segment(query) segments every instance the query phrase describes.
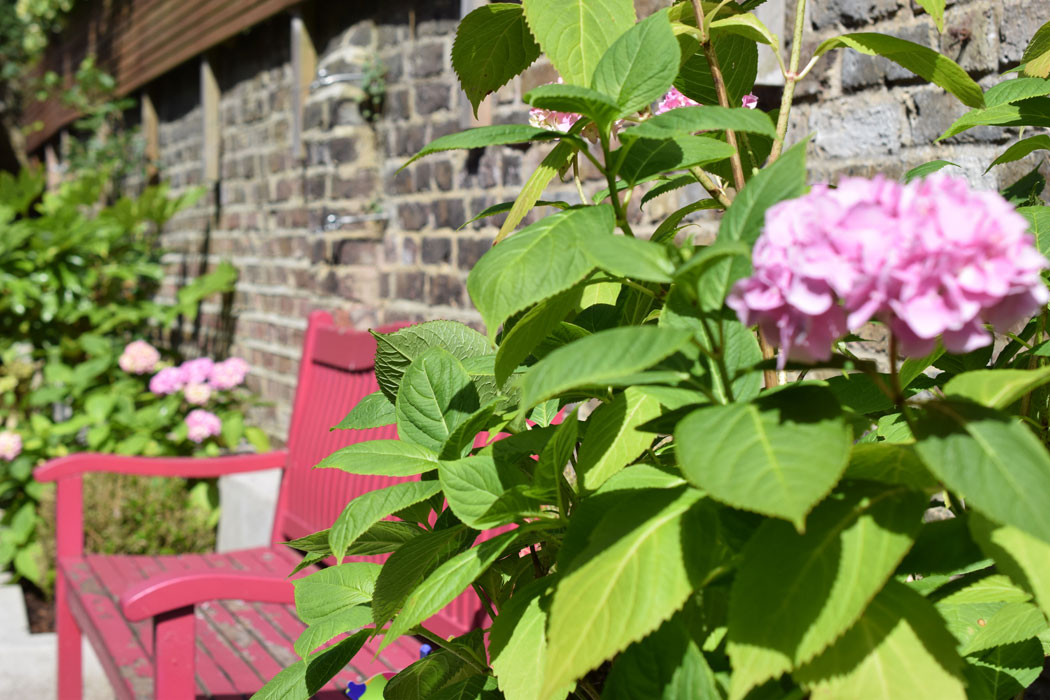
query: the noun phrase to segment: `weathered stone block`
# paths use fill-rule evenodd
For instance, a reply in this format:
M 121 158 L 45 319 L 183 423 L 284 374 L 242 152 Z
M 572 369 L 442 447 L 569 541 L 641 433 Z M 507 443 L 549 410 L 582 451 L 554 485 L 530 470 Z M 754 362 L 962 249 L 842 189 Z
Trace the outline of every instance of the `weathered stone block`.
M 438 200 L 432 204 L 434 223 L 434 228 L 457 228 L 463 224 L 466 220 L 465 212 L 462 200 L 456 199 Z
M 810 124 L 816 135 L 813 142 L 816 148 L 824 155 L 835 158 L 846 158 L 896 153 L 900 150 L 901 144 L 903 109 L 897 101 L 888 96 L 872 96 L 870 102 L 863 106 L 844 101 L 820 105 L 813 115 Z
M 424 297 L 424 293 L 425 277 L 423 273 L 418 271 L 399 271 L 396 276 L 396 294 L 398 298 L 423 301 Z
M 433 237 L 427 236 L 422 240 L 421 255 L 423 264 L 443 264 L 451 262 L 452 252 L 452 244 L 451 239 L 444 237 Z
M 996 24 L 994 10 L 990 7 L 983 8 L 975 7 L 964 11 L 948 13 L 946 20 L 946 29 L 941 38 L 941 52 L 958 63 L 970 73 L 982 74 L 997 70 L 999 59 L 999 34 Z
M 1003 5 L 1001 23 L 999 29 L 1001 69 L 1012 68 L 1020 62 L 1025 49 L 1039 27 L 1050 20 L 1050 3 L 1030 0 L 1007 0 Z
M 418 231 L 423 229 L 427 225 L 428 213 L 428 207 L 421 203 L 406 203 L 398 206 L 398 219 L 403 230 L 412 231 Z
M 417 114 L 425 116 L 450 107 L 451 88 L 448 84 L 441 82 L 417 85 L 415 93 L 415 101 Z
M 901 4 L 898 0 L 826 0 L 808 4 L 811 9 L 810 20 L 814 29 L 823 29 L 834 25 L 839 22 L 850 28 L 855 28 L 892 15 L 898 10 Z
M 412 55 L 412 68 L 414 77 L 421 78 L 436 76 L 442 74 L 449 59 L 446 53 L 445 44 L 440 42 L 419 43 L 415 48 Z
M 446 191 L 452 189 L 454 183 L 453 178 L 453 166 L 448 160 L 436 162 L 433 167 L 434 173 L 434 181 L 439 190 Z
M 969 109 L 951 95 L 942 91 L 938 88 L 931 88 L 914 94 L 915 113 L 911 121 L 912 138 L 915 145 L 932 144 L 954 121 Z M 1007 134 L 1003 129 L 995 127 L 976 127 L 946 140 L 945 144 L 962 143 L 992 143 L 1001 142 L 1007 138 Z
M 459 278 L 448 275 L 434 275 L 430 281 L 430 288 L 429 303 L 436 306 L 443 306 L 462 307 L 466 296 L 464 284 Z

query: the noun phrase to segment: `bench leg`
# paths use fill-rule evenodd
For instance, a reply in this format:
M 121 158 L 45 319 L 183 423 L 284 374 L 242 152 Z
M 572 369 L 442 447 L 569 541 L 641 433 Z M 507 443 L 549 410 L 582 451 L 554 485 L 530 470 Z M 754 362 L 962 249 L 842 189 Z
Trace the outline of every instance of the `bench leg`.
M 60 572 L 56 581 L 56 617 L 58 677 L 57 691 L 59 700 L 80 700 L 82 696 L 82 636 L 70 609 L 68 599 L 68 583 Z
M 194 669 L 195 657 L 195 624 L 194 607 L 189 606 L 158 615 L 154 619 L 154 700 L 192 700 L 196 694 L 195 673 Z

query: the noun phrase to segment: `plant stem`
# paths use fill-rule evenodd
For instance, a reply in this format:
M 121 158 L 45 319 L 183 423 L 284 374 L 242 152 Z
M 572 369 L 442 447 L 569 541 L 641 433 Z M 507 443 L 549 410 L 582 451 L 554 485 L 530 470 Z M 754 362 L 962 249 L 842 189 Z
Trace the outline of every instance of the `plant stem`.
M 720 188 L 708 174 L 698 167 L 693 167 L 688 170 L 707 192 L 726 209 L 731 205 L 732 201 L 721 187 Z
M 600 700 L 600 696 L 598 692 L 590 682 L 585 679 L 580 679 L 577 686 L 582 689 L 587 697 L 591 700 Z
M 710 37 L 706 37 L 706 41 L 701 45 L 709 65 L 719 103 L 723 108 L 730 108 L 729 101 L 724 79 L 719 61 Z M 735 150 L 731 160 L 731 165 L 735 189 L 739 192 L 744 188 L 745 180 L 741 157 L 735 132 L 727 128 L 726 133 L 727 143 Z
M 806 0 L 799 0 L 797 5 L 789 69 L 785 75 L 785 85 L 777 125 L 777 137 L 774 141 L 767 165 L 776 161 L 782 152 L 789 124 L 789 120 L 796 84 L 803 76 L 798 73 L 801 57 L 801 50 L 805 18 Z
M 573 159 L 573 177 L 577 191 L 581 200 L 581 204 L 585 205 L 585 206 L 589 204 L 585 193 L 583 189 L 581 180 L 579 174 L 579 155 L 577 154 Z
M 479 599 L 482 603 L 491 620 L 495 620 L 497 616 L 488 595 L 480 584 L 474 583 L 472 585 Z
M 889 350 L 890 380 L 894 403 L 903 410 L 904 402 L 904 397 L 898 370 L 898 342 L 895 334 L 890 333 Z
M 615 174 L 608 168 L 604 169 L 609 189 L 609 195 L 613 205 L 617 221 L 624 233 L 631 237 L 635 237 L 627 220 L 626 213 L 623 209 L 616 184 Z M 608 165 L 610 157 L 609 139 L 607 135 L 601 134 L 601 144 L 605 160 Z

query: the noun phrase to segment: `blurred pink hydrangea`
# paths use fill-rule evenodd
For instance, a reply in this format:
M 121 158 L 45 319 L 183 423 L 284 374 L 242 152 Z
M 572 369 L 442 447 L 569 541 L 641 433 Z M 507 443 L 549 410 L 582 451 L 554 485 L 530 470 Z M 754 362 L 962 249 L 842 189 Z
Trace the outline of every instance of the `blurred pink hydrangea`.
M 161 370 L 151 378 L 149 385 L 150 391 L 157 395 L 167 395 L 173 393 L 182 389 L 187 384 L 186 374 L 181 367 L 169 367 Z
M 677 88 L 672 86 L 670 90 L 665 95 L 657 104 L 654 110 L 654 114 L 659 115 L 674 109 L 682 107 L 700 106 L 701 104 L 682 94 Z
M 214 363 L 210 358 L 199 358 L 184 362 L 180 367 L 184 375 L 187 384 L 201 384 L 207 382 L 210 378 Z
M 215 364 L 212 370 L 209 382 L 214 389 L 221 390 L 229 390 L 243 383 L 250 368 L 246 361 L 238 357 L 232 357 L 222 362 Z
M 208 383 L 188 383 L 183 390 L 184 396 L 187 402 L 194 405 L 205 405 L 211 396 L 212 388 Z
M 201 409 L 195 409 L 188 414 L 185 420 L 188 429 L 187 433 L 187 437 L 192 441 L 199 444 L 209 437 L 219 435 L 222 427 L 222 423 L 218 416 L 208 411 Z
M 5 430 L 0 433 L 0 458 L 8 461 L 12 461 L 21 454 L 23 446 L 20 434 L 12 431 Z
M 124 372 L 140 375 L 153 371 L 160 358 L 159 352 L 150 344 L 141 340 L 136 340 L 127 345 L 118 359 L 118 364 Z
M 782 347 L 781 366 L 788 358 L 808 361 L 828 359 L 834 340 L 876 318 L 887 324 L 898 340 L 904 355 L 921 356 L 931 352 L 940 336 L 947 352 L 965 353 L 993 342 L 984 323 L 1003 329 L 1031 315 L 1050 298 L 1040 274 L 1049 264 L 1036 248 L 1026 221 L 997 193 L 972 191 L 963 179 L 938 174 L 905 186 L 881 177 L 873 179 L 847 178 L 835 189 L 819 184 L 806 196 L 778 204 L 767 211 L 764 229 L 753 251 L 754 275 L 737 283 L 726 301 L 745 324 L 758 324 L 766 335 Z
M 530 124 L 535 127 L 553 131 L 568 132 L 571 127 L 581 118 L 581 114 L 562 112 L 558 112 L 550 110 L 534 108 L 530 110 L 529 117 Z
M 759 101 L 757 96 L 753 94 L 747 94 L 742 99 L 742 107 L 749 109 L 756 109 Z

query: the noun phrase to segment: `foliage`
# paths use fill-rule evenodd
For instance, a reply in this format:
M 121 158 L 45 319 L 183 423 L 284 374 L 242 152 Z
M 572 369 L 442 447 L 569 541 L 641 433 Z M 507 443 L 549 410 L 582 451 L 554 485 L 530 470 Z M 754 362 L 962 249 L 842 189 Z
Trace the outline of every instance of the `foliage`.
M 414 634 L 436 646 L 432 655 L 399 673 L 385 688 L 386 698 L 751 698 L 1012 698 L 1039 674 L 1049 628 L 1050 476 L 1046 307 L 1002 343 L 954 356 L 943 349 L 901 363 L 891 341 L 888 373 L 854 356 L 850 338 L 836 342 L 827 361 L 776 367 L 770 345 L 726 308 L 726 296 L 751 270 L 750 255 L 773 206 L 806 194 L 805 143 L 783 150 L 795 85 L 813 66 L 801 67 L 805 3 L 800 1 L 791 58 L 778 57 L 786 78 L 784 102 L 768 117 L 736 109 L 748 90 L 757 43 L 776 49 L 783 43 L 747 11 L 761 3 L 681 3 L 638 23 L 631 2 L 528 0 L 487 6 L 464 19 L 453 60 L 474 105 L 532 61 L 537 43 L 566 81 L 527 94 L 534 108 L 581 114 L 560 132 L 504 124 L 444 137 L 422 151 L 558 140 L 513 205 L 499 241 L 468 275 L 468 290 L 488 329 L 487 337 L 458 324 L 433 321 L 379 337 L 375 367 L 380 388 L 337 427 L 356 431 L 395 423 L 401 440 L 356 443 L 319 463 L 354 474 L 420 478 L 352 500 L 331 529 L 299 541 L 314 562 L 333 553 L 342 563 L 296 581 L 298 614 L 310 626 L 297 650 L 304 659 L 277 676 L 256 698 L 303 698 L 361 646 L 363 636 Z M 1050 82 L 1022 76 L 983 92 L 958 65 L 928 49 L 891 37 L 855 34 L 830 39 L 816 53 L 842 48 L 887 56 L 975 108 L 962 124 L 1044 125 Z M 636 237 L 625 211 L 639 183 L 671 189 L 697 181 L 712 198 L 672 214 L 648 238 Z M 595 198 L 554 204 L 560 211 L 514 232 L 552 178 L 583 157 L 606 176 L 609 188 Z M 492 623 L 463 637 L 443 639 L 428 629 L 426 619 L 469 588 L 478 593 Z M 1049 230 L 1037 171 L 1002 193 L 1042 237 Z M 717 240 L 706 248 L 689 241 L 682 220 L 702 207 L 724 209 Z M 650 105 L 673 86 L 707 104 L 654 116 Z M 393 552 L 382 568 L 352 557 Z M 493 73 L 490 50 L 498 46 L 510 60 Z M 941 23 L 945 3 L 929 0 L 920 3 Z M 908 175 L 920 178 L 950 163 L 941 160 Z M 824 370 L 825 381 L 805 378 L 812 369 Z
M 181 319 L 194 319 L 202 298 L 231 289 L 237 272 L 226 263 L 181 290 L 174 304 L 154 300 L 163 272 L 157 234 L 167 220 L 200 195 L 197 191 L 170 198 L 166 185 L 148 188 L 136 197 L 125 196 L 108 205 L 101 204 L 106 173 L 85 173 L 46 193 L 41 174 L 27 169 L 16 176 L 0 173 L 0 298 L 0 423 L 21 435 L 23 450 L 14 460 L 0 462 L 0 566 L 10 566 L 45 589 L 50 577 L 37 537 L 37 508 L 46 488 L 32 479 L 32 469 L 39 461 L 85 450 L 141 455 L 219 454 L 220 447 L 235 448 L 246 434 L 242 413 L 248 397 L 240 392 L 216 392 L 209 405 L 227 422 L 222 434 L 199 445 L 188 441 L 184 418 L 189 407 L 182 394 L 158 395 L 148 391 L 149 377 L 131 374 L 120 367 L 126 342 L 148 332 L 157 335 Z M 260 445 L 265 439 L 254 429 L 250 435 Z M 151 503 L 157 499 L 145 488 L 143 498 Z

